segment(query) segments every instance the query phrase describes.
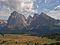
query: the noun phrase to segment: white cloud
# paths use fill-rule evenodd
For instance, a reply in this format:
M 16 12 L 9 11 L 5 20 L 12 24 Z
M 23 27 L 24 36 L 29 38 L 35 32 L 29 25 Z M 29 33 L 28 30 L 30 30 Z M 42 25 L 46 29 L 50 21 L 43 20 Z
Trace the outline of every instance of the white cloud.
M 47 1 L 49 0 L 45 0 L 45 3 L 49 2 Z
M 32 12 L 36 12 L 32 9 L 34 8 L 33 5 L 33 0 L 0 0 L 0 15 L 4 16 L 5 15 L 9 15 L 12 11 L 16 11 L 20 13 L 27 14 L 27 12 L 34 13 Z M 2 13 L 1 14 L 1 12 L 2 12 Z M 4 12 L 5 12 L 5 13 L 4 14 Z M 10 13 L 9 14 L 9 12 L 10 12 Z
M 47 12 L 48 15 L 56 19 L 60 19 L 60 5 L 58 5 L 58 6 L 54 8 L 54 10 Z
M 15 10 L 19 12 L 23 12 L 28 10 L 28 11 L 32 10 L 33 6 L 33 1 L 31 0 L 7 0 L 8 7 L 13 10 Z
M 9 16 L 10 15 L 8 11 L 0 11 L 0 19 L 7 20 Z
M 60 10 L 60 6 L 59 4 L 56 8 L 55 6 L 55 10 Z
M 0 0 L 1 1 L 6 1 L 4 0 Z

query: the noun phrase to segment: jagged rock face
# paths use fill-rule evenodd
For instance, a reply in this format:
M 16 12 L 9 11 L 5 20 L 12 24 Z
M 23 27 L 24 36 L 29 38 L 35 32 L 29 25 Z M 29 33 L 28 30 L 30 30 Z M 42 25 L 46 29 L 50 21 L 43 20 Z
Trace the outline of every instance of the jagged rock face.
M 7 23 L 8 28 L 17 28 L 17 27 L 21 29 L 26 26 L 26 19 L 24 15 L 20 14 L 15 11 L 12 13 L 11 14 L 11 15 L 8 20 L 8 25 Z
M 37 17 L 40 15 L 35 13 L 33 17 L 33 20 L 37 18 Z
M 58 21 L 53 18 L 50 17 L 44 13 L 39 14 L 41 15 L 37 14 L 33 14 L 35 15 L 32 17 L 30 16 L 26 19 L 24 15 L 20 14 L 15 11 L 12 13 L 11 14 L 11 15 L 8 20 L 7 23 L 8 21 L 7 26 L 9 28 L 16 28 L 23 29 L 25 26 L 27 29 L 31 30 L 29 29 L 38 29 L 43 26 L 47 26 L 56 24 L 60 22 L 58 19 Z M 28 27 L 29 28 L 27 28 L 27 27 Z
M 58 22 L 56 20 L 50 17 L 44 13 L 39 14 L 41 15 L 36 14 L 34 14 L 38 16 L 34 16 L 32 21 L 29 27 L 31 28 L 29 29 L 35 29 L 36 28 L 37 29 L 43 26 L 47 26 L 52 25 L 56 22 Z
M 31 21 L 32 23 L 33 17 L 29 15 L 27 19 L 27 24 L 30 25 Z

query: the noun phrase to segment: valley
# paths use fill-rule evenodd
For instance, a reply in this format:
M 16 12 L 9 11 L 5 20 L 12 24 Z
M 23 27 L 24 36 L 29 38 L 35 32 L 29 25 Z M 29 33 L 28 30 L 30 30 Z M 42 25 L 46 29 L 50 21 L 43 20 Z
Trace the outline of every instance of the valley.
M 1 22 L 0 25 L 0 45 L 55 45 L 59 44 L 60 45 L 60 27 L 59 23 L 60 25 L 60 20 L 57 20 L 53 18 L 42 12 L 41 14 L 34 14 L 33 18 L 32 16 L 28 16 L 27 20 L 26 17 L 22 14 L 19 13 L 15 11 L 13 11 L 9 17 L 8 20 L 4 21 L 5 20 L 0 21 Z M 6 22 L 7 22 L 7 23 L 6 24 Z

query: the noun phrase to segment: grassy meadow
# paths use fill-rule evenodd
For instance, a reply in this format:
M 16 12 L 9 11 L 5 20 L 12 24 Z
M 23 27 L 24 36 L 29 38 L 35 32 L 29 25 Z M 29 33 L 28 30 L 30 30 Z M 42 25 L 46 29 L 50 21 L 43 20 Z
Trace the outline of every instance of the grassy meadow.
M 3 34 L 5 35 L 0 34 L 0 45 L 41 45 L 54 43 L 59 42 L 54 39 L 49 39 L 45 37 L 32 36 L 30 36 L 26 34 L 21 34 L 23 35 L 17 34 Z

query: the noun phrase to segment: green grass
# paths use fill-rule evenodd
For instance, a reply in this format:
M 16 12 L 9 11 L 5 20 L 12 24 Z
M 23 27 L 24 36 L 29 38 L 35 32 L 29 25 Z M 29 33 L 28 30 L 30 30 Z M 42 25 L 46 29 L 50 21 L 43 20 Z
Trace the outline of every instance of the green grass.
M 0 44 L 1 45 L 28 45 L 26 44 Z
M 4 34 L 4 36 L 0 35 L 0 43 L 4 41 L 7 41 L 5 43 L 1 44 L 0 45 L 22 45 L 33 44 L 38 43 L 39 45 L 42 44 L 40 45 L 47 44 L 55 43 L 58 42 L 54 39 L 49 39 L 45 37 L 41 38 L 43 37 L 31 36 L 24 34 L 25 35 L 14 34 Z M 17 43 L 16 44 L 16 42 L 17 42 Z

